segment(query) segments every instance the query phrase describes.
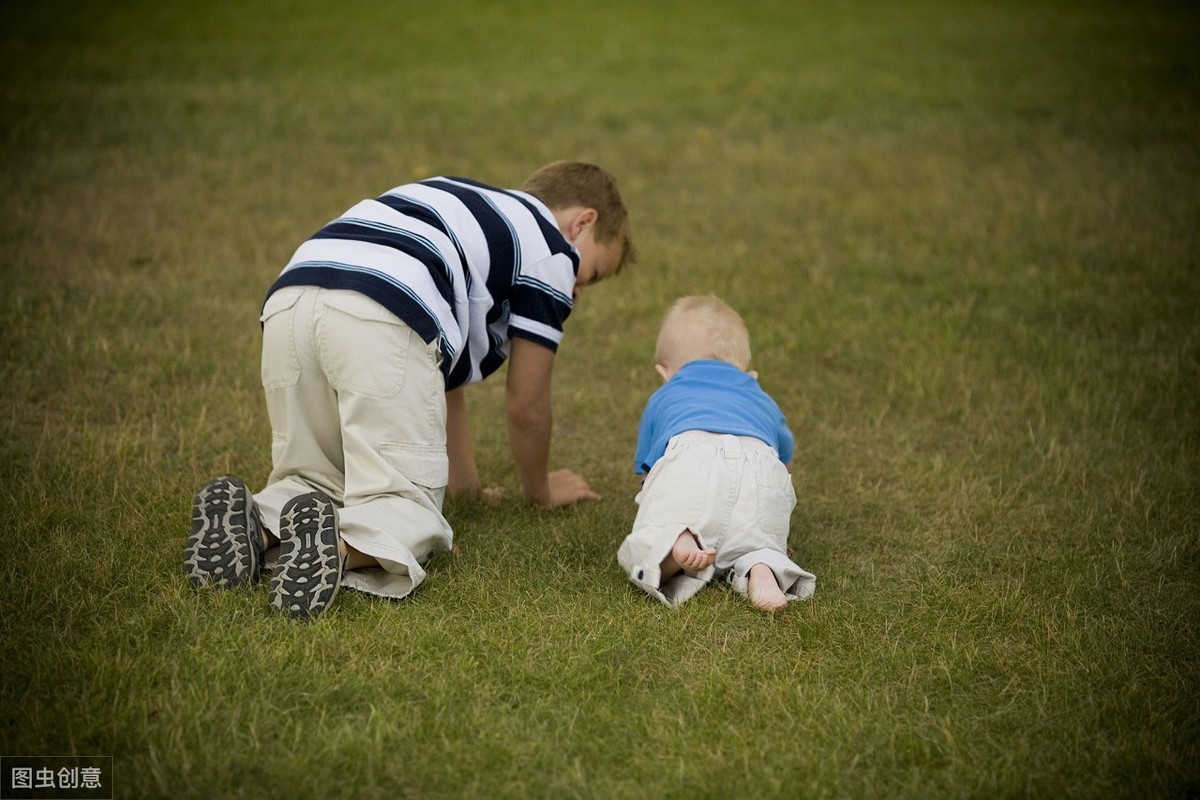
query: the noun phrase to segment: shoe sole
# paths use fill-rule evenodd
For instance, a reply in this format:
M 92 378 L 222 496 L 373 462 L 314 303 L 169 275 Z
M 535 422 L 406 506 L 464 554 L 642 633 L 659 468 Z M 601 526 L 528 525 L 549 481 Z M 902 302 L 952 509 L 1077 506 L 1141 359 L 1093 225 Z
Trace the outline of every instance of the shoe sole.
M 339 536 L 336 505 L 324 492 L 312 492 L 292 499 L 282 508 L 280 524 L 280 552 L 270 581 L 269 604 L 278 611 L 287 613 L 292 619 L 309 620 L 332 605 L 340 586 L 343 565 L 338 553 Z
M 194 497 L 191 532 L 186 542 L 183 565 L 188 581 L 195 589 L 210 584 L 223 589 L 255 584 L 259 580 L 263 564 L 261 515 L 246 484 L 239 478 L 227 476 L 212 481 L 201 488 Z

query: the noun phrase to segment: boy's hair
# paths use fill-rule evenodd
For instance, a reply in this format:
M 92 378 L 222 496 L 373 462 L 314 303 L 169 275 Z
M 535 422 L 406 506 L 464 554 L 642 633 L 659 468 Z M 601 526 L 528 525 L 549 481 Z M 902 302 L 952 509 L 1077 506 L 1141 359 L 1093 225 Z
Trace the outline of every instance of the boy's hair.
M 619 243 L 622 247 L 622 257 L 617 269 L 636 260 L 636 252 L 632 242 L 627 211 L 622 199 L 615 177 L 600 167 L 588 163 L 572 161 L 557 161 L 536 170 L 521 186 L 521 190 L 535 196 L 553 210 L 579 206 L 596 210 L 595 241 L 600 244 Z
M 745 371 L 750 366 L 751 354 L 749 333 L 740 315 L 730 306 L 713 294 L 686 296 L 678 299 L 666 313 L 661 326 L 656 349 L 656 362 L 665 365 L 672 364 L 676 369 L 697 359 L 714 359 L 727 362 Z

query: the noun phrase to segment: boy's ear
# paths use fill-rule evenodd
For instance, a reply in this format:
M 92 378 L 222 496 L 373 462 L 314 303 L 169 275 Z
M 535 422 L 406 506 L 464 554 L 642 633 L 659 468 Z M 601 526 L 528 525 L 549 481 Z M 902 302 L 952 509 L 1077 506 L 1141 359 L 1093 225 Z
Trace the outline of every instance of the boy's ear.
M 664 382 L 668 381 L 670 379 L 671 375 L 670 371 L 663 365 L 659 363 L 655 363 L 655 368 L 658 373 Z
M 580 208 L 573 216 L 569 224 L 569 238 L 572 240 L 578 237 L 584 228 L 594 224 L 598 217 L 598 212 L 592 208 Z

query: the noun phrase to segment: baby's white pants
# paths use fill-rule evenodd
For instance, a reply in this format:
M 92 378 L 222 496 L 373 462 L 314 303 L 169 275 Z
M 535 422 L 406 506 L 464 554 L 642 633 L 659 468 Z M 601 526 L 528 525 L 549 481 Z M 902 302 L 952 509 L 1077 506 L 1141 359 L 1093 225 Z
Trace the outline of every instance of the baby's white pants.
M 636 585 L 669 606 L 685 601 L 714 578 L 726 580 L 735 591 L 746 593 L 750 568 L 761 562 L 770 567 L 789 601 L 807 599 L 814 591 L 816 577 L 796 565 L 786 554 L 791 512 L 797 502 L 789 473 L 771 446 L 755 438 L 691 431 L 672 437 L 663 456 L 652 467 L 636 499 L 639 509 L 632 530 L 618 550 L 618 562 Z M 682 572 L 662 582 L 660 566 L 682 531 L 691 530 L 703 548 L 712 547 L 717 553 L 715 565 L 697 573 Z

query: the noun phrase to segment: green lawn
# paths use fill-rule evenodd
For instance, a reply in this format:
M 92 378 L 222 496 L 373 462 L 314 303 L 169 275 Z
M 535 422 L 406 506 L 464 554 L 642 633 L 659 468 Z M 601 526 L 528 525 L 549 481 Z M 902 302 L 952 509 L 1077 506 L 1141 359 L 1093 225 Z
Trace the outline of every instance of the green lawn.
M 1200 779 L 1200 13 L 1187 3 L 987 2 L 384 2 L 0 2 L 0 751 L 0 755 L 112 755 L 117 797 L 711 798 L 1197 797 Z M 642 258 L 628 272 L 589 292 L 572 316 L 556 368 L 556 464 L 583 472 L 604 501 L 557 512 L 450 501 L 457 542 L 411 599 L 389 604 L 346 592 L 329 614 L 306 626 L 269 613 L 265 591 L 192 592 L 180 568 L 193 491 L 211 477 L 231 471 L 260 487 L 269 471 L 269 430 L 258 380 L 259 304 L 297 243 L 355 202 L 413 178 L 450 173 L 513 187 L 537 166 L 562 157 L 597 161 L 621 178 Z M 792 557 L 819 577 L 815 597 L 770 617 L 719 587 L 674 610 L 652 603 L 621 576 L 614 555 L 635 514 L 632 454 L 640 409 L 658 381 L 651 362 L 659 317 L 678 294 L 716 291 L 746 317 L 762 382 L 787 412 L 797 439 Z M 517 490 L 501 426 L 502 380 L 469 392 L 485 481 Z

